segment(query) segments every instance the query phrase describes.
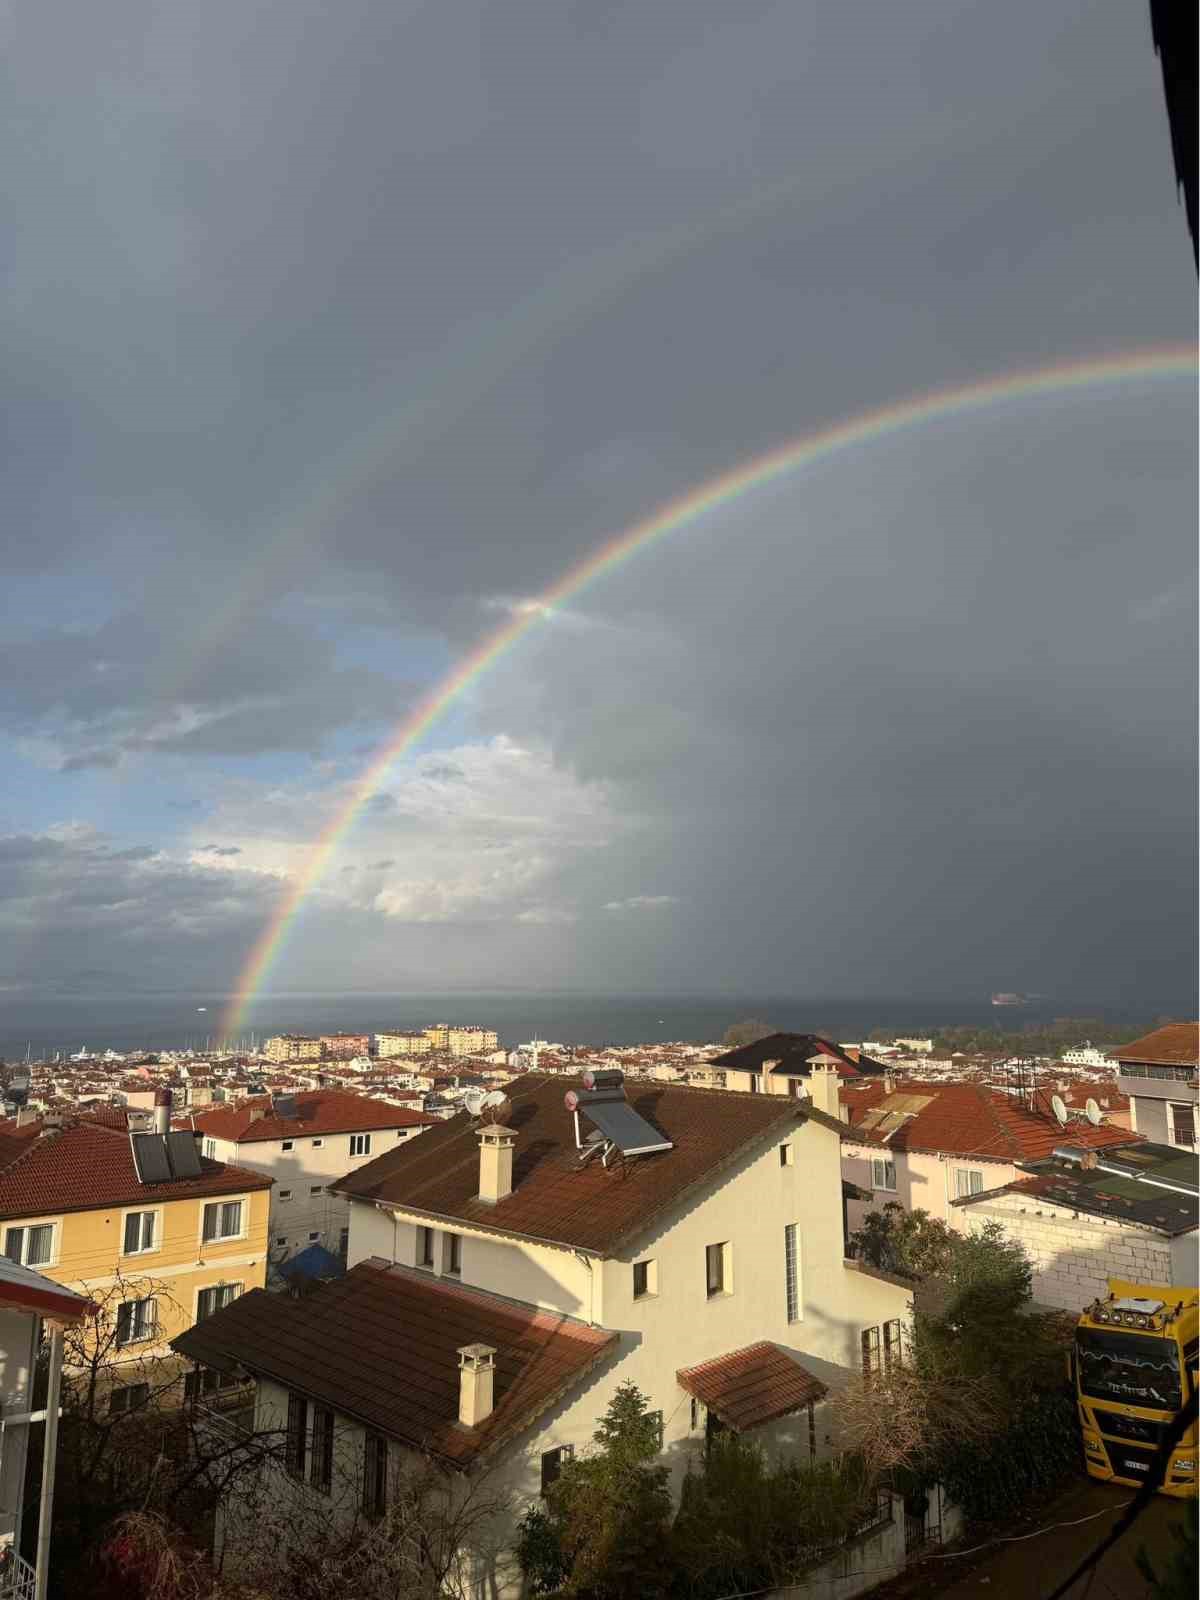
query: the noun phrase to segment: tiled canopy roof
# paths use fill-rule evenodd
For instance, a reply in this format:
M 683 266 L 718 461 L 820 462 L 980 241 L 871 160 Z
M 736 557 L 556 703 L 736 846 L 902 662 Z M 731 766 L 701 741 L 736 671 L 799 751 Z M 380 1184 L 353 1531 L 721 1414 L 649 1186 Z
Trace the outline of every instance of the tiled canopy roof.
M 4 1257 L 0 1257 L 0 1308 L 16 1310 L 51 1318 L 61 1322 L 77 1322 L 93 1308 L 87 1298 L 63 1287 L 35 1270 Z
M 201 1158 L 201 1177 L 145 1184 L 139 1180 L 128 1135 L 89 1120 L 26 1140 L 19 1154 L 0 1169 L 0 1219 L 25 1217 L 242 1192 L 270 1187 L 271 1179 L 262 1174 Z M 0 1122 L 0 1149 L 14 1125 Z
M 1131 1062 L 1164 1065 L 1200 1065 L 1200 1022 L 1185 1022 L 1166 1025 L 1128 1044 L 1119 1046 L 1110 1052 L 1119 1062 Z
M 196 1112 L 179 1121 L 176 1126 L 194 1126 L 208 1136 L 245 1143 L 334 1134 L 431 1126 L 436 1120 L 418 1112 L 344 1090 L 323 1089 L 292 1094 L 298 1114 L 294 1119 L 273 1115 L 271 1096 L 258 1096 Z
M 786 1075 L 809 1076 L 809 1059 L 818 1054 L 831 1055 L 838 1063 L 839 1078 L 854 1078 L 884 1071 L 883 1065 L 863 1056 L 856 1064 L 839 1045 L 818 1035 L 779 1032 L 731 1050 L 711 1060 L 707 1065 L 713 1068 L 740 1071 L 761 1072 L 767 1062 L 774 1062 L 771 1072 Z
M 519 1432 L 584 1376 L 615 1344 L 618 1334 L 374 1258 L 300 1300 L 253 1289 L 173 1340 L 173 1349 L 203 1365 L 227 1371 L 235 1365 L 299 1391 L 398 1440 L 463 1466 L 484 1450 Z M 495 1407 L 478 1428 L 459 1425 L 459 1348 L 479 1342 L 495 1348 Z
M 775 1344 L 763 1341 L 696 1366 L 679 1370 L 676 1375 L 681 1388 L 698 1399 L 727 1426 L 740 1432 L 761 1426 L 824 1398 L 828 1389 L 790 1354 Z
M 841 1100 L 850 1112 L 850 1124 L 843 1134 L 848 1141 L 903 1151 L 931 1152 L 1010 1163 L 1049 1156 L 1055 1147 L 1065 1142 L 1099 1148 L 1139 1142 L 1136 1133 L 1110 1125 L 1093 1126 L 1082 1120 L 1061 1126 L 1048 1109 L 1029 1111 L 1012 1097 L 973 1083 L 945 1083 L 904 1080 L 890 1093 L 882 1084 L 842 1087 Z
M 602 1165 L 594 1159 L 581 1167 L 571 1115 L 564 1106 L 564 1093 L 580 1081 L 530 1074 L 506 1086 L 512 1110 L 508 1126 L 517 1133 L 512 1194 L 495 1204 L 479 1202 L 479 1145 L 473 1121 L 463 1113 L 342 1178 L 335 1192 L 434 1217 L 455 1219 L 481 1228 L 604 1254 L 645 1227 L 651 1219 L 696 1186 L 711 1179 L 758 1142 L 771 1137 L 782 1139 L 809 1120 L 840 1132 L 840 1124 L 811 1107 L 807 1101 L 630 1081 L 625 1085 L 630 1105 L 674 1145 L 670 1150 Z

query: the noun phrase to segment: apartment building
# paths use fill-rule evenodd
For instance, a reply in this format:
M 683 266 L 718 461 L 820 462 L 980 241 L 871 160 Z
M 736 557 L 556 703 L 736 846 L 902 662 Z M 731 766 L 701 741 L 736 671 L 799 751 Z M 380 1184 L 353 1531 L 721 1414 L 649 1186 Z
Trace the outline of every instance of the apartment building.
M 253 1097 L 198 1113 L 186 1123 L 201 1138 L 203 1154 L 213 1160 L 229 1161 L 261 1174 L 273 1183 L 270 1199 L 269 1234 L 272 1260 L 278 1262 L 316 1243 L 333 1253 L 346 1254 L 349 1219 L 349 1200 L 331 1192 L 331 1183 L 432 1127 L 437 1119 L 424 1113 L 341 1089 L 321 1089 L 282 1095 Z
M 358 1057 L 369 1055 L 371 1039 L 370 1034 L 346 1033 L 321 1035 L 318 1041 L 322 1058 L 332 1060 L 352 1060 Z
M 153 1129 L 131 1133 L 115 1113 L 74 1120 L 42 1118 L 18 1127 L 14 1121 L 0 1123 L 0 1220 L 6 1257 L 104 1305 L 113 1326 L 112 1362 L 123 1369 L 166 1353 L 172 1337 L 246 1290 L 263 1287 L 266 1274 L 269 1177 L 204 1157 L 190 1133 L 168 1133 L 169 1093 L 163 1090 Z
M 1082 1110 L 1064 1126 L 1058 1122 L 1041 1090 L 1030 1104 L 977 1083 L 888 1079 L 842 1082 L 840 1097 L 847 1124 L 843 1140 L 843 1176 L 872 1198 L 849 1201 L 849 1226 L 857 1229 L 866 1212 L 893 1201 L 909 1209 L 922 1209 L 934 1218 L 966 1231 L 966 1218 L 952 1203 L 957 1199 L 1000 1188 L 1018 1179 L 1022 1162 L 1049 1157 L 1056 1145 L 1068 1142 L 1098 1149 L 1136 1142 L 1138 1136 L 1118 1126 L 1090 1124 Z
M 429 1040 L 431 1048 L 437 1050 L 448 1050 L 449 1042 L 450 1024 L 441 1023 L 427 1028 L 422 1031 Z
M 1118 1063 L 1118 1089 L 1131 1099 L 1131 1126 L 1150 1140 L 1195 1152 L 1198 1090 L 1200 1079 L 1200 1022 L 1170 1024 L 1112 1052 Z
M 392 1032 L 380 1033 L 375 1036 L 377 1056 L 382 1059 L 400 1056 L 425 1054 L 433 1050 L 434 1044 L 426 1032 L 398 1030 Z
M 300 1301 L 256 1294 L 178 1338 L 175 1348 L 204 1368 L 249 1371 L 256 1379 L 256 1426 L 289 1429 L 289 1470 L 271 1490 L 330 1517 L 384 1502 L 391 1472 L 426 1451 L 455 1473 L 490 1466 L 489 1490 L 512 1494 L 516 1515 L 550 1485 L 566 1458 L 586 1444 L 619 1383 L 635 1381 L 658 1416 L 663 1457 L 676 1485 L 709 1436 L 724 1427 L 751 1433 L 766 1446 L 818 1457 L 832 1449 L 827 1400 L 849 1373 L 898 1352 L 911 1301 L 908 1286 L 845 1260 L 836 1071 L 818 1063 L 805 1100 L 645 1083 L 625 1086 L 618 1072 L 572 1082 L 533 1073 L 512 1083 L 495 1122 L 460 1115 L 349 1175 L 336 1187 L 351 1203 L 349 1273 Z M 510 1524 L 471 1554 L 481 1594 L 516 1595 L 520 1583 L 504 1553 L 514 1530 Z M 255 1533 L 232 1506 L 223 1520 L 223 1538 L 231 1551 Z
M 264 1043 L 262 1054 L 273 1063 L 282 1064 L 305 1061 L 317 1061 L 321 1059 L 322 1047 L 320 1038 L 305 1036 L 281 1035 L 270 1038 Z
M 451 1055 L 456 1057 L 482 1055 L 496 1050 L 498 1046 L 498 1036 L 495 1031 L 476 1026 L 453 1026 L 447 1029 L 446 1047 Z

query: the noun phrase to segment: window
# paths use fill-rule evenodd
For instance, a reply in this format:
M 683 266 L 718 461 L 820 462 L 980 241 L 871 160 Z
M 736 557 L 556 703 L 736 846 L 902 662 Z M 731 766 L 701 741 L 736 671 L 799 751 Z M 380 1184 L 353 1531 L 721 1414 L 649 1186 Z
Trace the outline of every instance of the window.
M 695 1432 L 698 1428 L 702 1419 L 703 1408 L 702 1403 L 697 1398 L 692 1397 L 690 1403 L 690 1430 Z
M 778 1147 L 779 1153 L 779 1163 L 781 1167 L 788 1167 L 794 1165 L 794 1150 L 791 1142 L 782 1144 Z
M 324 1138 L 316 1137 L 311 1140 L 312 1148 L 322 1148 L 324 1143 Z
M 793 1223 L 784 1226 L 785 1263 L 785 1290 L 787 1319 L 790 1324 L 801 1320 L 799 1289 L 797 1224 Z
M 297 1480 L 304 1477 L 307 1436 L 307 1401 L 299 1394 L 289 1393 L 288 1406 L 285 1460 L 288 1473 Z
M 363 1494 L 363 1513 L 369 1520 L 378 1520 L 386 1511 L 388 1464 L 388 1441 L 380 1435 L 368 1432 L 365 1437 Z
M 953 1174 L 955 1199 L 980 1193 L 983 1189 L 983 1174 L 980 1170 L 955 1168 Z
M 209 1396 L 218 1392 L 240 1387 L 242 1381 L 236 1373 L 220 1373 L 210 1368 L 196 1368 L 185 1376 L 185 1399 L 194 1403 L 203 1396 Z
M 312 1429 L 312 1439 L 310 1481 L 321 1493 L 329 1494 L 332 1481 L 334 1431 L 334 1412 L 326 1407 L 314 1407 Z
M 367 1133 L 350 1134 L 350 1153 L 351 1157 L 369 1155 L 371 1150 L 371 1135 Z
M 894 1319 L 883 1324 L 883 1354 L 884 1368 L 902 1364 L 902 1325 L 900 1319 Z
M 116 1332 L 116 1344 L 120 1347 L 153 1339 L 157 1333 L 157 1314 L 156 1300 L 152 1297 L 123 1302 L 118 1308 Z
M 662 1409 L 646 1413 L 647 1422 L 653 1426 L 657 1450 L 661 1452 L 664 1444 L 664 1420 Z
M 879 1370 L 880 1362 L 880 1330 L 877 1326 L 864 1329 L 861 1335 L 861 1345 L 862 1367 L 864 1375 L 871 1375 Z
M 127 1255 L 151 1251 L 155 1249 L 156 1215 L 155 1211 L 127 1212 L 124 1229 L 123 1253 Z
M 727 1292 L 728 1286 L 727 1259 L 728 1243 L 719 1243 L 706 1246 L 706 1291 L 709 1299 Z
M 657 1262 L 653 1258 L 633 1263 L 632 1270 L 632 1282 L 633 1298 L 636 1300 L 655 1296 L 658 1292 L 657 1273 Z
M 541 1493 L 544 1497 L 561 1475 L 564 1466 L 574 1455 L 573 1445 L 563 1445 L 541 1454 Z
M 35 1226 L 11 1227 L 6 1230 L 5 1241 L 5 1255 L 12 1261 L 28 1266 L 38 1266 L 50 1263 L 53 1255 L 54 1224 L 40 1224 Z
M 324 1186 L 319 1184 L 310 1187 L 310 1196 L 321 1196 L 324 1192 Z
M 348 1251 L 350 1231 L 348 1227 L 340 1229 L 339 1242 L 339 1253 L 344 1263 L 348 1257 Z
M 895 1191 L 897 1186 L 894 1161 L 888 1157 L 872 1158 L 872 1180 L 873 1188 L 879 1190 Z
M 1175 1146 L 1191 1149 L 1196 1148 L 1195 1107 L 1190 1104 L 1170 1102 L 1169 1110 L 1170 1143 Z
M 200 1321 L 232 1302 L 242 1291 L 242 1283 L 219 1284 L 200 1290 L 197 1297 L 196 1320 Z
M 219 1202 L 205 1205 L 203 1215 L 203 1241 L 207 1242 L 238 1238 L 242 1233 L 243 1201 L 237 1200 L 230 1202 Z
M 289 1139 L 282 1141 L 281 1148 L 283 1152 L 291 1151 L 294 1147 L 294 1141 Z
M 202 1156 L 213 1160 L 216 1156 L 217 1149 L 216 1140 L 212 1138 L 204 1138 L 202 1142 Z
M 118 1415 L 127 1413 L 138 1409 L 146 1403 L 149 1397 L 149 1383 L 139 1383 L 136 1384 L 116 1386 L 111 1390 L 109 1398 L 109 1415 Z
M 432 1268 L 434 1264 L 434 1231 L 431 1227 L 421 1226 L 418 1230 L 418 1248 L 417 1265 Z
M 285 1247 L 287 1244 L 287 1236 L 277 1236 L 275 1239 L 275 1243 L 277 1247 Z
M 277 1199 L 282 1202 L 290 1201 L 292 1195 L 292 1191 L 289 1187 L 288 1189 L 280 1189 L 277 1193 Z
M 319 1241 L 321 1237 L 320 1231 L 313 1231 L 308 1234 L 308 1240 L 311 1244 Z
M 462 1256 L 462 1237 L 455 1233 L 446 1233 L 443 1239 L 443 1273 L 457 1275 L 461 1274 Z

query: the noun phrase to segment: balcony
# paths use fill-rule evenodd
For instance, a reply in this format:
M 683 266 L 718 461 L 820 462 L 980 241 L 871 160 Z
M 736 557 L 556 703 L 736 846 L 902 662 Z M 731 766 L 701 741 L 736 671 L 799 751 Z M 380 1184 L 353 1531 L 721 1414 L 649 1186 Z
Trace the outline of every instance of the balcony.
M 36 1589 L 36 1569 L 9 1546 L 0 1551 L 0 1600 L 34 1600 Z

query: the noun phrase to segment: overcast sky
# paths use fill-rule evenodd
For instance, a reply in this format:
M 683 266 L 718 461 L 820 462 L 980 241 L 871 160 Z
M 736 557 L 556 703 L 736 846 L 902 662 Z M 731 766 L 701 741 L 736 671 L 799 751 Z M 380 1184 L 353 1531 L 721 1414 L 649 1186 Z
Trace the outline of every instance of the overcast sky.
M 3 178 L 4 633 L 0 637 L 0 993 L 21 1004 L 96 989 L 229 989 L 249 947 L 371 753 L 462 653 L 604 540 L 696 482 L 820 425 L 937 385 L 1195 336 L 1195 280 L 1145 5 L 1085 0 L 976 5 L 657 0 L 107 2 L 5 9 L 0 131 Z M 533 629 L 394 767 L 331 863 L 269 981 L 278 990 L 509 985 L 970 997 L 1003 987 L 1112 1003 L 1189 1006 L 1195 967 L 1195 389 L 1159 378 L 1021 400 L 866 445 L 728 506 L 625 563 Z

